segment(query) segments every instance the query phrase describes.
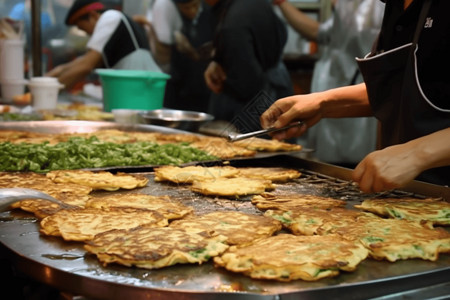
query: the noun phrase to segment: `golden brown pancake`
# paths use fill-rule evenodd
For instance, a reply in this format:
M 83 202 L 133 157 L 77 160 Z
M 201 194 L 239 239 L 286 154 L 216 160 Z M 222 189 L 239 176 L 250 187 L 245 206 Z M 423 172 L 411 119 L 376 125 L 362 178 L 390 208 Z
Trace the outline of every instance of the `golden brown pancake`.
M 286 182 L 292 180 L 301 176 L 301 174 L 298 170 L 276 167 L 250 167 L 246 168 L 239 168 L 239 177 L 255 178 L 271 180 L 273 182 Z
M 80 170 L 61 170 L 59 171 L 52 171 L 47 173 L 47 177 L 51 179 L 53 182 L 60 183 L 73 183 L 88 186 L 94 189 L 101 189 L 109 191 L 114 191 L 120 189 L 132 189 L 146 186 L 149 179 L 143 176 L 129 174 L 120 172 L 116 174 L 104 171 L 95 172 Z
M 117 263 L 127 266 L 135 266 L 148 269 L 157 269 L 178 264 L 200 264 L 207 261 L 212 257 L 219 255 L 229 247 L 224 242 L 226 238 L 219 235 L 211 235 L 205 232 L 199 233 L 191 233 L 183 230 L 168 227 L 160 228 L 150 228 L 146 226 L 142 226 L 128 230 L 114 230 L 99 234 L 85 245 L 85 249 L 90 252 L 95 254 L 100 261 L 105 265 L 113 263 Z
M 42 233 L 47 235 L 60 236 L 65 240 L 78 241 L 84 241 L 93 239 L 96 234 L 108 231 L 114 229 L 128 229 L 144 225 L 156 227 L 168 226 L 168 220 L 157 212 L 143 209 L 127 208 L 118 208 L 99 209 L 61 210 L 54 214 L 43 219 L 40 224 Z
M 288 211 L 276 210 L 267 210 L 264 215 L 278 220 L 282 223 L 283 227 L 287 229 L 295 235 L 308 235 L 325 234 L 323 226 L 326 224 L 333 228 L 337 226 L 345 226 L 349 224 L 356 224 L 356 220 L 360 216 L 364 214 L 354 210 L 350 210 L 338 207 L 333 207 L 328 209 L 300 207 L 296 209 Z
M 197 233 L 205 231 L 212 231 L 217 234 L 222 235 L 227 237 L 227 244 L 231 245 L 248 243 L 256 239 L 270 236 L 281 229 L 281 225 L 280 222 L 268 217 L 247 214 L 235 211 L 219 211 L 200 216 L 196 216 L 185 219 L 173 221 L 168 227 L 179 228 L 187 231 Z
M 359 240 L 370 252 L 370 256 L 376 259 L 385 259 L 392 262 L 399 260 L 419 258 L 425 260 L 436 261 L 440 253 L 450 252 L 450 233 L 442 228 L 433 229 L 430 224 L 423 224 L 413 221 L 398 219 L 385 219 L 367 214 L 358 218 L 356 226 L 352 224 L 327 229 L 326 232 L 339 234 L 345 238 Z
M 282 210 L 289 211 L 287 210 L 297 209 L 298 207 L 317 208 L 321 208 L 342 207 L 346 205 L 345 201 L 336 199 L 312 195 L 296 194 L 288 194 L 278 195 L 267 193 L 262 194 L 254 196 L 252 199 L 252 203 L 259 209 L 264 210 L 270 209 L 277 210 Z
M 356 205 L 354 207 L 383 216 L 404 219 L 419 221 L 429 221 L 436 225 L 450 225 L 450 203 L 443 200 L 437 199 L 397 198 L 384 198 L 380 199 L 368 199 L 363 201 L 361 205 Z
M 86 206 L 88 208 L 96 208 L 98 209 L 114 207 L 130 207 L 142 209 L 147 209 L 157 211 L 169 220 L 174 219 L 179 219 L 193 212 L 193 208 L 171 200 L 168 196 L 156 196 L 141 194 L 112 194 L 99 197 L 92 197 L 87 201 Z
M 228 159 L 236 157 L 253 157 L 256 153 L 256 151 L 247 149 L 247 148 L 239 146 L 229 142 L 223 138 L 209 137 L 205 137 L 198 141 L 191 143 L 190 146 L 197 148 L 222 159 Z
M 299 151 L 303 148 L 301 145 L 293 144 L 280 141 L 274 139 L 268 140 L 270 139 L 265 139 L 254 137 L 251 138 L 234 142 L 235 145 L 246 148 L 250 150 L 265 152 L 291 151 Z
M 368 251 L 358 242 L 346 240 L 338 236 L 296 236 L 288 234 L 279 234 L 279 235 L 257 240 L 250 245 L 242 246 L 231 246 L 224 254 L 219 257 L 214 258 L 214 262 L 230 271 L 241 273 L 256 279 L 266 279 L 282 281 L 288 281 L 300 279 L 308 281 L 315 281 L 322 278 L 335 276 L 339 274 L 340 270 L 347 271 L 354 271 L 359 263 L 367 257 Z
M 270 180 L 255 179 L 247 178 L 217 178 L 217 179 L 198 181 L 194 181 L 191 188 L 194 191 L 200 193 L 204 195 L 209 195 L 231 197 L 238 197 L 247 195 L 258 194 L 264 193 L 267 190 L 275 189 Z
M 223 177 L 233 177 L 239 173 L 238 169 L 230 166 L 211 166 L 213 167 L 195 166 L 180 167 L 174 166 L 163 166 L 154 169 L 155 173 L 155 181 L 170 181 L 176 183 L 191 183 L 194 181 L 199 181 L 218 178 Z

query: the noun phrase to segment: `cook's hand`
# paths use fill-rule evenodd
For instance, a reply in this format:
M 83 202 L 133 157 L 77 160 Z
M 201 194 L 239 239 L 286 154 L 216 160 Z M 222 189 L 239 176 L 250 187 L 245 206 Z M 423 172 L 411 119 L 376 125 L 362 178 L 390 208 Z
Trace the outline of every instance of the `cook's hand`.
M 376 151 L 369 154 L 358 164 L 353 173 L 353 180 L 359 184 L 359 188 L 364 192 L 369 193 L 385 191 L 404 186 L 418 176 L 422 171 L 422 160 L 415 155 L 415 149 L 407 144 L 401 144 L 389 147 L 382 150 Z
M 314 94 L 292 96 L 280 99 L 270 106 L 260 117 L 261 124 L 263 128 L 268 128 L 272 126 L 278 128 L 288 125 L 296 121 L 300 120 L 304 121 L 304 125 L 273 133 L 272 137 L 279 140 L 287 139 L 293 137 L 299 136 L 305 133 L 307 129 L 317 123 L 322 118 L 319 103 L 320 98 L 319 94 L 314 93 Z
M 208 66 L 205 72 L 204 73 L 204 77 L 207 85 L 211 91 L 212 91 L 217 94 L 223 91 L 224 82 L 226 79 L 226 74 L 224 70 L 221 65 L 214 61 L 212 61 Z

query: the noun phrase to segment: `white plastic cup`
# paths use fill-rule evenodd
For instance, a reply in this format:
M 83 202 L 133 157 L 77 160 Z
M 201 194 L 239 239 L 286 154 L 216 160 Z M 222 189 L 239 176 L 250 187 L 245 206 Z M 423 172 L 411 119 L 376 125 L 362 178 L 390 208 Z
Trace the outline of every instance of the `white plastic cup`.
M 24 41 L 17 39 L 0 39 L 0 81 L 8 79 L 24 79 Z
M 5 103 L 12 103 L 13 101 L 14 96 L 21 95 L 23 95 L 25 91 L 25 87 L 28 81 L 23 79 L 3 79 L 1 82 L 1 88 L 2 102 Z
M 57 79 L 52 77 L 34 77 L 30 79 L 29 87 L 32 98 L 32 107 L 36 110 L 51 110 L 56 108 L 58 99 L 59 90 L 65 86 L 59 83 Z

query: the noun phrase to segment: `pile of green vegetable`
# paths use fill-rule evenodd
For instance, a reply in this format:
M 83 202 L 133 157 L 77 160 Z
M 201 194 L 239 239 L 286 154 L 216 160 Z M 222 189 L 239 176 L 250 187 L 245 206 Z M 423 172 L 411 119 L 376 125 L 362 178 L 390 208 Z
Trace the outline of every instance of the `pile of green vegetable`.
M 187 143 L 177 144 L 167 144 L 161 145 L 151 142 L 139 142 L 124 144 L 119 144 L 101 141 L 94 136 L 89 138 L 75 137 L 70 138 L 67 142 L 62 142 L 55 145 L 51 145 L 47 142 L 39 144 L 33 144 L 25 143 L 15 144 L 8 142 L 0 143 L 0 171 L 23 171 L 46 172 L 53 170 L 70 169 L 95 168 L 118 166 L 163 165 L 178 165 L 189 162 L 200 161 L 216 160 L 218 157 L 212 156 L 201 150 L 191 147 Z

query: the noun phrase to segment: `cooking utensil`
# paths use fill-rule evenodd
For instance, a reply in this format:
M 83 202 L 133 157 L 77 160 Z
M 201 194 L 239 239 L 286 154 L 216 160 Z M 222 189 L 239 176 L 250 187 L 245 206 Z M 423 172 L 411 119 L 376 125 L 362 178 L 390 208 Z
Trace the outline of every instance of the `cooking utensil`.
M 75 207 L 74 206 L 64 203 L 57 199 L 47 194 L 40 191 L 34 189 L 24 188 L 4 188 L 0 190 L 0 211 L 4 211 L 8 209 L 11 204 L 17 201 L 28 199 L 42 199 L 50 201 L 59 205 L 64 208 L 70 209 Z
M 298 121 L 296 122 L 291 124 L 280 128 L 276 128 L 272 127 L 270 128 L 252 132 L 247 133 L 243 134 L 236 134 L 232 133 L 227 136 L 227 139 L 232 142 L 241 140 L 257 136 L 259 136 L 273 132 L 285 130 L 294 127 L 303 125 L 303 121 Z

